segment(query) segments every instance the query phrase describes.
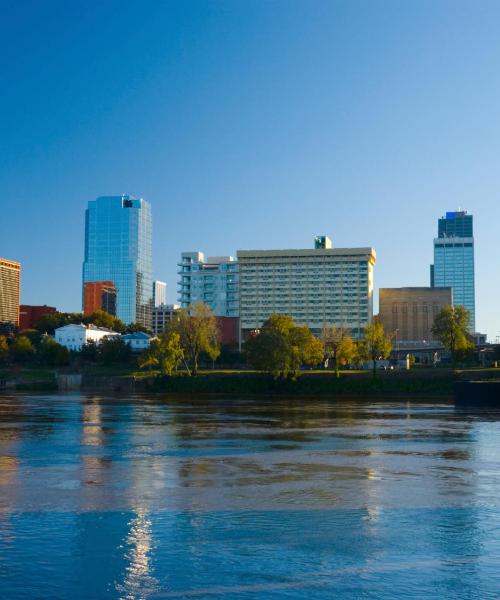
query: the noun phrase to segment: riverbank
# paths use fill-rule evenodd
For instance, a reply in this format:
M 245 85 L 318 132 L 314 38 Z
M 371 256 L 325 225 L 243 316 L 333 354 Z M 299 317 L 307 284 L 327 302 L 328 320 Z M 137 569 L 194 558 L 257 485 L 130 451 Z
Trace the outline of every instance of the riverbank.
M 94 368 L 54 370 L 46 369 L 0 369 L 0 390 L 37 391 L 77 390 L 125 393 L 143 392 L 185 394 L 217 394 L 344 397 L 403 397 L 453 397 L 455 382 L 463 380 L 490 380 L 499 379 L 500 369 L 474 369 L 459 371 L 448 369 L 415 369 L 411 371 L 379 371 L 375 378 L 370 371 L 343 371 L 338 379 L 333 371 L 304 371 L 295 379 L 274 379 L 269 375 L 258 371 L 214 370 L 201 371 L 195 378 L 182 372 L 172 377 L 161 376 L 158 372 L 144 372 L 121 366 L 113 367 L 98 367 Z

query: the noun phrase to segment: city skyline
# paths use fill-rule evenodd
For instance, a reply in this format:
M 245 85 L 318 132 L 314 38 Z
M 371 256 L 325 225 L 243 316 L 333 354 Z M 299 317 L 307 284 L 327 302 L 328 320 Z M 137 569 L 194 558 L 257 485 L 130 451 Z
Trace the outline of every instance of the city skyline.
M 0 176 L 4 198 L 9 198 L 9 227 L 4 230 L 0 255 L 23 263 L 22 304 L 51 304 L 63 310 L 78 310 L 81 302 L 80 274 L 83 240 L 83 206 L 98 195 L 129 193 L 149 200 L 154 208 L 154 277 L 168 283 L 168 304 L 176 301 L 178 253 L 200 247 L 209 256 L 233 254 L 240 248 L 306 248 L 314 234 L 331 231 L 335 247 L 374 246 L 378 257 L 374 283 L 376 300 L 379 287 L 427 286 L 436 218 L 463 207 L 475 216 L 476 328 L 494 341 L 500 330 L 496 306 L 500 285 L 493 276 L 487 241 L 495 239 L 500 215 L 496 158 L 499 154 L 500 124 L 496 116 L 500 86 L 500 76 L 492 58 L 500 52 L 496 28 L 500 7 L 487 1 L 478 8 L 446 1 L 435 6 L 412 3 L 357 7 L 348 3 L 291 4 L 216 5 L 172 3 L 155 6 L 146 14 L 137 7 L 109 3 L 105 7 L 81 6 L 76 11 L 61 3 L 47 13 L 42 6 L 28 3 L 7 8 L 1 27 L 5 46 L 4 79 L 13 83 L 0 98 L 3 130 Z M 122 31 L 134 31 L 135 44 L 124 41 Z

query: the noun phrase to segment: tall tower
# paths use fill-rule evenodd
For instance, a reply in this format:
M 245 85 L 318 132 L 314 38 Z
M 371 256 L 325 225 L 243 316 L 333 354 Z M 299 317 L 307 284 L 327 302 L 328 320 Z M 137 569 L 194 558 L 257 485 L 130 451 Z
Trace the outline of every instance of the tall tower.
M 469 330 L 475 332 L 475 290 L 474 257 L 473 216 L 464 211 L 446 212 L 446 215 L 438 220 L 438 237 L 434 239 L 434 263 L 431 267 L 431 286 L 436 288 L 449 287 L 453 288 L 453 305 L 461 305 L 468 309 L 470 316 Z
M 15 327 L 19 325 L 20 289 L 21 266 L 19 262 L 11 261 L 6 259 L 0 258 L 0 322 L 12 323 Z
M 127 324 L 137 322 L 149 328 L 151 324 L 152 298 L 152 229 L 151 206 L 147 201 L 126 195 L 120 196 L 103 196 L 89 202 L 86 212 L 85 233 L 85 254 L 83 266 L 83 288 L 88 282 L 112 284 L 116 289 L 116 316 Z

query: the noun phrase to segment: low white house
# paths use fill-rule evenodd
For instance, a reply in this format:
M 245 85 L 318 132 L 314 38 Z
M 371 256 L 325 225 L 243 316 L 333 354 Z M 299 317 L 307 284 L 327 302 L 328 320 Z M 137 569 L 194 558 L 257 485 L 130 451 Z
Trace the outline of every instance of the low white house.
M 64 346 L 69 350 L 81 351 L 83 346 L 89 342 L 94 342 L 98 345 L 103 339 L 120 336 L 120 334 L 111 330 L 91 324 L 87 325 L 81 323 L 79 324 L 71 324 L 55 329 L 55 341 Z
M 148 349 L 151 341 L 153 338 L 149 335 L 144 332 L 136 332 L 132 333 L 121 335 L 123 341 L 129 345 L 133 351 L 142 351 Z

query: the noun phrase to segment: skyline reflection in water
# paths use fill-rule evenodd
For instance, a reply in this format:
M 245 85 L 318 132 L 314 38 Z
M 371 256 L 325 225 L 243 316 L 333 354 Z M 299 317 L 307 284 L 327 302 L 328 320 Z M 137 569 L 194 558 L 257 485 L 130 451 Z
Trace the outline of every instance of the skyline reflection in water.
M 448 404 L 266 399 L 166 399 L 156 395 L 121 398 L 79 394 L 31 395 L 0 395 L 0 593 L 7 598 L 55 597 L 100 598 L 220 597 L 265 598 L 393 597 L 498 597 L 500 552 L 499 467 L 500 413 L 461 413 Z

